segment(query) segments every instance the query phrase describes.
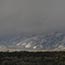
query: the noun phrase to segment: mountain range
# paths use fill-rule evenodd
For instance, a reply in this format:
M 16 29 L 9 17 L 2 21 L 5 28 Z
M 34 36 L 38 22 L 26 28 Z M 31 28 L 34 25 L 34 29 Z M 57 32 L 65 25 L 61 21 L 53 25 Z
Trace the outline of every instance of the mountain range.
M 55 32 L 51 32 L 53 33 L 43 34 L 44 33 L 36 34 L 27 34 L 29 33 L 25 34 L 24 33 L 22 34 L 13 35 L 9 36 L 1 37 L 0 40 L 0 51 L 2 51 L 6 50 L 7 51 L 8 50 L 13 51 L 17 51 L 28 50 L 26 51 L 30 50 L 37 51 L 35 50 L 39 51 L 37 50 L 42 51 L 64 51 L 65 49 L 65 33 Z

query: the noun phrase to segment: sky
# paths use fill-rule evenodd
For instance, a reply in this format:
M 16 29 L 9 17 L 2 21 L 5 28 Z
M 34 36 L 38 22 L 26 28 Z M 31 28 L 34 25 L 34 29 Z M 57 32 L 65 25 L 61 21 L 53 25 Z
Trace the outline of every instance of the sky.
M 38 32 L 45 32 L 60 31 L 64 31 L 65 25 L 65 0 L 0 0 L 0 35 L 4 35 L 13 33 L 28 32 L 33 32 L 37 33 Z

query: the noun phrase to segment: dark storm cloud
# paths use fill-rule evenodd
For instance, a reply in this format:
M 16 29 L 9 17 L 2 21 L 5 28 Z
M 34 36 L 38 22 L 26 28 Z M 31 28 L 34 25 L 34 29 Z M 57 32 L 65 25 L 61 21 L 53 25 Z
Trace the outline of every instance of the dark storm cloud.
M 0 0 L 0 34 L 4 34 L 5 32 L 5 34 L 9 33 L 22 32 L 44 32 L 56 30 L 60 30 L 60 29 L 62 30 L 65 26 L 65 21 L 64 23 L 65 19 L 65 2 L 64 4 L 65 0 Z

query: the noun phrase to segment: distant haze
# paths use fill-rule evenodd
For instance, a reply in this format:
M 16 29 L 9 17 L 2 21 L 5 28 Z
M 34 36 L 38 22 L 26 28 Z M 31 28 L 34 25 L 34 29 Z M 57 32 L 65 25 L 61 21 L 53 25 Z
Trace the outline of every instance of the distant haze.
M 59 31 L 63 31 L 65 27 L 65 0 L 0 0 L 0 35 L 7 34 L 15 33 L 26 32 L 44 32 Z

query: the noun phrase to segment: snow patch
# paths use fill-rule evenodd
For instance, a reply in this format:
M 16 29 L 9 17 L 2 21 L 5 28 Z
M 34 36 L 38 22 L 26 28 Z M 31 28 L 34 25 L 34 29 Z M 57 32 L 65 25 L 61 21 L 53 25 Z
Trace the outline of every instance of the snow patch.
M 25 43 L 22 44 L 23 46 L 27 44 Z
M 36 49 L 37 47 L 38 46 L 34 46 L 33 49 Z
M 19 42 L 19 43 L 15 45 L 18 46 L 22 44 L 22 42 Z
M 63 45 L 59 45 L 58 49 L 59 48 L 64 48 L 64 46 Z
M 31 44 L 29 43 L 24 47 L 26 48 L 30 48 L 31 46 Z

